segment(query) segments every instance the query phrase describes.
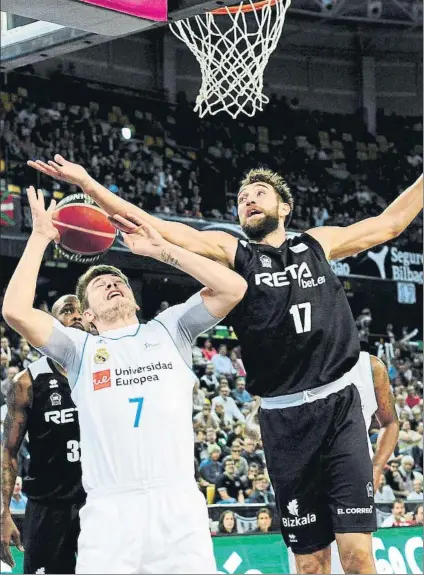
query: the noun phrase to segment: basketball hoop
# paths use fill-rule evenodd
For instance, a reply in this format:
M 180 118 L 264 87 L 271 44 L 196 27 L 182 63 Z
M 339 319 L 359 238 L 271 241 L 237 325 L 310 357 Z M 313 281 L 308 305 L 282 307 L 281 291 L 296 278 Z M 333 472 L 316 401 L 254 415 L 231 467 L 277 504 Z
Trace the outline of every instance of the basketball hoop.
M 269 98 L 263 94 L 263 74 L 271 54 L 275 49 L 281 35 L 287 10 L 292 0 L 243 0 L 236 6 L 218 8 L 208 13 L 172 23 L 170 27 L 175 36 L 184 41 L 199 63 L 202 77 L 202 82 L 194 110 L 203 118 L 207 113 L 214 115 L 221 111 L 227 112 L 235 119 L 240 112 L 252 117 L 257 110 L 262 111 Z M 216 24 L 221 16 L 229 16 L 224 23 L 221 18 L 222 29 Z

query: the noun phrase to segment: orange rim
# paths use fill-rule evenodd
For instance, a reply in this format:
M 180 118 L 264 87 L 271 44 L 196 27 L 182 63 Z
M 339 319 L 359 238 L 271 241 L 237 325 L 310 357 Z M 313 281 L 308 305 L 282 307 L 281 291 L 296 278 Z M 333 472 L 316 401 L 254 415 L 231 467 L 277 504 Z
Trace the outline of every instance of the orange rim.
M 250 3 L 245 6 L 240 7 L 239 5 L 232 6 L 219 8 L 211 11 L 212 15 L 227 15 L 228 13 L 233 14 L 237 13 L 240 9 L 243 13 L 251 12 L 254 10 L 262 10 L 266 5 L 274 6 L 279 0 L 262 0 L 252 4 Z

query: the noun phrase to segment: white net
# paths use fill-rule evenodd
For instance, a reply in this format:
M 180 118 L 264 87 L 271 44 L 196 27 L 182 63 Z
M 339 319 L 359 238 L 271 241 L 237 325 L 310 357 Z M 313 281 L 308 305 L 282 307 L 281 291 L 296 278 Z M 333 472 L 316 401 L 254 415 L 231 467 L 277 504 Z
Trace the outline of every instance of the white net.
M 221 111 L 227 112 L 235 119 L 240 112 L 252 117 L 258 111 L 262 111 L 269 98 L 263 94 L 263 74 L 271 54 L 275 49 L 281 35 L 287 10 L 292 0 L 268 0 L 259 3 L 250 0 L 241 2 L 234 14 L 226 7 L 226 16 L 209 13 L 178 21 L 170 25 L 172 32 L 187 45 L 200 64 L 202 79 L 201 87 L 196 100 L 195 110 L 201 118 L 208 113 L 214 115 Z M 251 12 L 244 11 L 250 3 Z

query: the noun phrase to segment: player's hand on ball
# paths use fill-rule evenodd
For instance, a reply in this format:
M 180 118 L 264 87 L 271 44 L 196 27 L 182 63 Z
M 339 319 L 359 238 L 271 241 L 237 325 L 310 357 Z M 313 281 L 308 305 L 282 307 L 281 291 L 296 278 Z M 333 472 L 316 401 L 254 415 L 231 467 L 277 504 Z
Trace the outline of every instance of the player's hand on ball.
M 42 236 L 51 242 L 53 240 L 57 243 L 60 237 L 59 232 L 53 224 L 52 218 L 54 210 L 56 206 L 56 201 L 52 200 L 47 210 L 45 208 L 44 196 L 41 190 L 36 190 L 32 185 L 27 191 L 29 203 L 31 211 L 33 226 L 33 234 Z
M 131 220 L 125 218 L 117 214 L 109 220 L 121 231 L 125 243 L 132 253 L 153 257 L 159 256 L 162 250 L 167 244 L 166 240 L 160 235 L 160 233 L 138 215 L 130 215 Z
M 10 514 L 2 515 L 1 526 L 1 555 L 0 557 L 1 561 L 13 568 L 15 565 L 10 549 L 10 542 L 13 542 L 19 551 L 23 552 L 24 550 L 21 543 L 20 534 Z
M 49 161 L 46 163 L 40 160 L 32 161 L 28 161 L 27 164 L 31 167 L 44 174 L 59 180 L 74 184 L 82 188 L 83 188 L 90 182 L 91 178 L 86 170 L 78 164 L 74 163 L 68 161 L 57 153 L 54 157 L 54 161 Z

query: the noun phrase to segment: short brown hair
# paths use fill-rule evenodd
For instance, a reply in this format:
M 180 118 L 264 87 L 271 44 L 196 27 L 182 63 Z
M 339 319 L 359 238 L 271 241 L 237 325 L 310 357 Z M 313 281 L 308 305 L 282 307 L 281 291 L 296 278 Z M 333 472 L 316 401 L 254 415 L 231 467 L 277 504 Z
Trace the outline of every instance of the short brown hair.
M 82 311 L 86 310 L 89 306 L 88 299 L 86 293 L 87 287 L 92 280 L 102 275 L 114 275 L 120 278 L 129 286 L 129 282 L 127 276 L 121 272 L 118 268 L 108 265 L 99 265 L 95 266 L 91 266 L 78 280 L 76 290 L 76 295 L 81 304 Z
M 286 225 L 291 218 L 292 212 L 293 212 L 294 202 L 290 189 L 284 178 L 277 173 L 265 168 L 257 168 L 249 171 L 241 182 L 240 185 L 240 190 L 248 185 L 259 182 L 267 183 L 274 188 L 275 192 L 279 195 L 283 202 L 287 203 L 290 207 L 290 213 L 286 219 Z

